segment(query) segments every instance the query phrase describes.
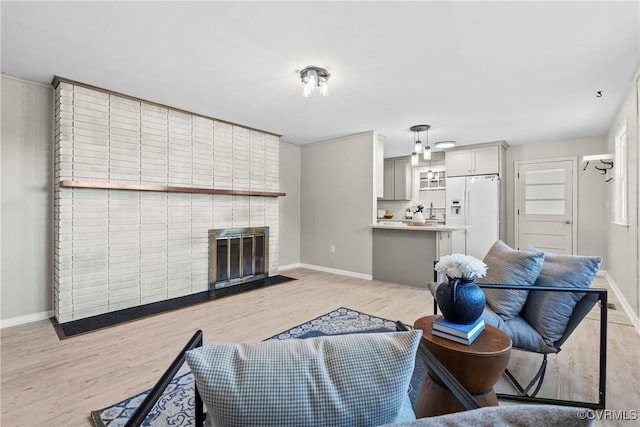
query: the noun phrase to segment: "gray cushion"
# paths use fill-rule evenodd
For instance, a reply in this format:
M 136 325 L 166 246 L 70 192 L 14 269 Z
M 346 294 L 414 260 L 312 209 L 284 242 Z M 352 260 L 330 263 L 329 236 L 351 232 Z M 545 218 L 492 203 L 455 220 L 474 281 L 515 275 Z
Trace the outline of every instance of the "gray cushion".
M 559 349 L 548 345 L 540 334 L 520 316 L 513 317 L 513 318 L 506 320 L 499 316 L 487 305 L 483 313 L 483 317 L 486 324 L 496 327 L 505 332 L 511 338 L 513 346 L 518 348 L 545 354 L 546 353 L 556 353 Z
M 301 340 L 273 340 L 255 343 L 215 343 L 187 352 L 186 358 L 214 426 L 249 425 L 272 426 L 337 426 L 374 425 L 415 419 L 413 412 L 407 413 L 408 387 L 414 367 L 416 352 L 422 334 L 419 330 L 407 332 L 358 334 L 312 338 Z
M 498 239 L 492 246 L 482 261 L 487 265 L 487 273 L 485 277 L 475 279 L 475 283 L 485 283 L 530 286 L 534 284 L 543 266 L 544 253 L 540 251 L 516 251 Z M 496 313 L 506 320 L 513 318 L 521 311 L 527 299 L 529 291 L 525 290 L 483 289 L 487 302 Z
M 588 409 L 549 405 L 511 405 L 509 406 L 487 407 L 473 410 L 434 417 L 422 418 L 412 422 L 395 423 L 394 427 L 455 427 L 464 426 L 483 427 L 506 426 L 533 427 L 548 426 L 579 427 L 595 425 L 596 412 Z
M 520 315 L 539 332 L 549 346 L 553 346 L 562 336 L 566 328 L 576 303 L 583 297 L 585 293 L 573 292 L 556 292 L 532 291 L 528 297 L 525 305 Z M 538 286 L 588 288 L 591 284 L 598 270 L 601 260 L 599 256 L 591 257 L 555 254 L 546 252 L 542 270 L 534 285 Z

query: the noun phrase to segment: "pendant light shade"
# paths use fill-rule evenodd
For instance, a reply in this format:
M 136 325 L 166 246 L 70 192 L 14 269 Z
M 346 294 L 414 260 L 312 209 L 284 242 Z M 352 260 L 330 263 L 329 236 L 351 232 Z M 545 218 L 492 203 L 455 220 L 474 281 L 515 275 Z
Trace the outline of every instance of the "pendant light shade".
M 424 148 L 423 155 L 423 159 L 426 160 L 431 160 L 431 150 L 429 146 L 428 145 Z
M 422 143 L 419 139 L 415 141 L 414 146 L 414 151 L 419 154 L 423 152 L 423 148 Z

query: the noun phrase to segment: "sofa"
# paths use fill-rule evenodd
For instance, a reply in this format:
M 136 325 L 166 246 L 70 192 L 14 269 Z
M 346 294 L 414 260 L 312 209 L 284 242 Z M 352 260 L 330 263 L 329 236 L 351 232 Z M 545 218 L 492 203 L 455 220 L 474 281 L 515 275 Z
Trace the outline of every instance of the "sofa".
M 195 379 L 195 425 L 232 426 L 456 426 L 464 425 L 481 426 L 510 425 L 530 426 L 551 425 L 577 426 L 592 425 L 594 414 L 583 409 L 551 406 L 515 406 L 480 408 L 477 403 L 428 351 L 421 341 L 422 331 L 410 330 L 398 322 L 400 332 L 367 333 L 320 337 L 297 340 L 276 340 L 252 343 L 213 343 L 202 346 L 202 332 L 198 331 L 130 419 L 126 426 L 143 425 L 147 412 L 152 408 L 170 379 L 186 359 Z M 414 369 L 416 357 L 420 357 L 456 394 L 469 411 L 416 420 L 407 393 L 409 382 Z

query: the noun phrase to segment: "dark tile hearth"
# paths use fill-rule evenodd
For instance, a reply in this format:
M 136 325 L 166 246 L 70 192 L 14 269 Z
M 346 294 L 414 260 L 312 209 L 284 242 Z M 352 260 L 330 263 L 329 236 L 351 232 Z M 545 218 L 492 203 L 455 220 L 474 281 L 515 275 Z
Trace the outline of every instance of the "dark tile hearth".
M 53 319 L 54 326 L 60 339 L 64 339 L 76 335 L 111 326 L 164 312 L 189 306 L 222 297 L 250 290 L 291 281 L 296 279 L 280 275 L 276 275 L 255 281 L 233 286 L 165 300 L 138 306 L 59 324 Z

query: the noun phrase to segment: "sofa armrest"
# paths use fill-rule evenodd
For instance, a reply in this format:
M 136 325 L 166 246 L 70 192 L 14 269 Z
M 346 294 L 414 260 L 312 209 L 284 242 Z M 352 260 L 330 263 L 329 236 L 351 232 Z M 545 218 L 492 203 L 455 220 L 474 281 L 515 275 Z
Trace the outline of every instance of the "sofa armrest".
M 506 426 L 517 425 L 523 427 L 535 427 L 549 425 L 560 425 L 564 427 L 586 427 L 595 425 L 596 413 L 581 407 L 569 407 L 537 404 L 539 405 L 518 405 L 486 407 L 472 411 L 460 412 L 434 417 L 422 418 L 415 421 L 392 424 L 380 427 L 430 427 L 455 426 L 459 425 L 481 427 Z

